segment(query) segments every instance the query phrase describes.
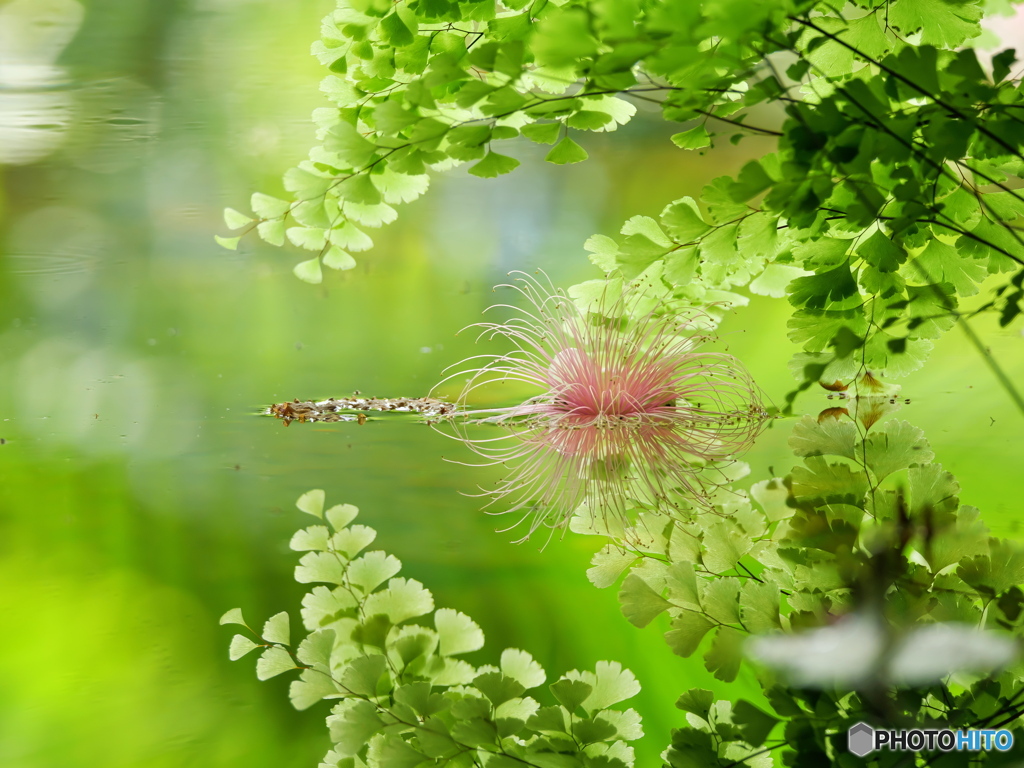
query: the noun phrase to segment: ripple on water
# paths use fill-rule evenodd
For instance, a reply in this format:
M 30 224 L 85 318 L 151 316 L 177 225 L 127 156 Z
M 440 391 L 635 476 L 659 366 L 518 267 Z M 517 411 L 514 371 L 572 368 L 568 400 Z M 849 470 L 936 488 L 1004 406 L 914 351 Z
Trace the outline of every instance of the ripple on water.
M 4 254 L 8 272 L 15 275 L 36 276 L 78 274 L 89 272 L 96 268 L 99 262 L 95 254 L 67 252 L 21 252 Z

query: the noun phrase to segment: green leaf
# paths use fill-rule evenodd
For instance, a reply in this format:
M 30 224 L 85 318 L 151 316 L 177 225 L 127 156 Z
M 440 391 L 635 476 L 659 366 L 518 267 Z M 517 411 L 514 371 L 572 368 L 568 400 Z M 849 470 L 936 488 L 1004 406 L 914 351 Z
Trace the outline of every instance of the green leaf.
M 557 141 L 562 128 L 561 122 L 552 122 L 550 123 L 534 123 L 525 125 L 520 128 L 522 135 L 535 143 L 548 144 L 553 144 Z
M 482 631 L 476 623 L 466 615 L 449 608 L 437 609 L 433 619 L 439 636 L 439 651 L 442 656 L 452 656 L 477 650 L 484 646 L 484 636 Z
M 520 697 L 526 690 L 524 686 L 513 678 L 504 676 L 499 672 L 487 672 L 478 676 L 474 679 L 473 684 L 480 691 L 491 701 L 493 705 L 497 706 L 511 699 Z
M 985 264 L 965 257 L 955 248 L 936 239 L 932 239 L 926 248 L 913 262 L 921 276 L 927 283 L 947 282 L 952 284 L 960 296 L 973 296 L 979 292 L 978 284 L 989 274 Z
M 857 285 L 850 271 L 849 259 L 836 268 L 809 276 L 796 278 L 790 285 L 789 302 L 797 307 L 804 306 L 814 309 L 847 309 L 860 301 Z
M 335 187 L 335 191 L 342 200 L 364 205 L 378 205 L 382 200 L 382 196 L 369 175 L 362 173 L 349 178 Z
M 560 165 L 577 163 L 586 160 L 589 155 L 580 145 L 568 137 L 565 137 L 549 151 L 545 158 L 547 162 Z
M 779 720 L 774 716 L 765 712 L 744 700 L 738 700 L 732 709 L 732 723 L 738 727 L 744 740 L 753 747 L 760 747 L 765 741 Z
M 515 649 L 505 649 L 502 653 L 500 659 L 500 669 L 503 675 L 515 679 L 527 689 L 531 689 L 540 686 L 545 682 L 546 676 L 542 667 L 526 652 Z
M 246 626 L 241 609 L 239 608 L 233 608 L 224 613 L 219 620 L 219 625 L 236 624 Z
M 414 42 L 414 34 L 405 24 L 397 11 L 389 14 L 382 19 L 379 26 L 382 41 L 396 48 L 408 46 Z
M 742 645 L 744 637 L 741 632 L 731 627 L 722 627 L 717 629 L 713 638 L 711 647 L 705 656 L 705 666 L 717 678 L 725 682 L 731 682 L 736 678 L 742 658 Z
M 925 440 L 923 431 L 903 421 L 894 421 L 886 422 L 883 432 L 872 433 L 864 442 L 864 460 L 874 474 L 876 481 L 880 481 L 890 474 L 915 464 L 926 464 L 935 457 Z
M 259 645 L 243 635 L 237 634 L 232 637 L 229 649 L 229 659 L 233 661 L 241 658 L 254 649 L 259 647 Z
M 694 240 L 709 231 L 710 226 L 704 222 L 696 202 L 691 197 L 683 197 L 669 204 L 661 213 L 660 220 L 662 225 L 676 243 L 686 243 Z
M 375 154 L 376 146 L 359 134 L 355 127 L 346 122 L 339 122 L 330 128 L 325 136 L 324 145 L 326 150 L 337 154 L 344 163 L 354 170 L 359 170 L 368 165 Z M 299 194 L 304 198 L 311 199 L 322 195 L 331 182 L 327 184 L 319 194 Z
M 296 507 L 301 511 L 318 518 L 323 518 L 323 507 L 325 500 L 325 491 L 321 489 L 316 489 L 307 492 L 300 496 L 296 503 Z
M 263 628 L 262 637 L 269 642 L 287 645 L 289 644 L 289 616 L 287 612 L 281 612 L 276 614 L 266 621 Z
M 374 704 L 364 700 L 351 700 L 340 703 L 332 712 L 333 716 L 328 719 L 331 739 L 335 746 L 335 750 L 345 757 L 357 755 L 367 744 L 373 735 L 382 730 L 385 724 L 376 711 Z
M 224 208 L 224 221 L 228 228 L 233 230 L 244 227 L 253 222 L 253 219 L 231 208 Z
M 671 604 L 654 591 L 635 573 L 630 573 L 624 581 L 618 596 L 622 612 L 629 622 L 638 627 L 645 627 L 658 615 L 669 608 Z
M 293 274 L 302 281 L 312 284 L 318 284 L 322 282 L 322 273 L 319 256 L 296 264 L 293 270 Z
M 941 48 L 952 49 L 959 47 L 968 39 L 975 37 L 981 33 L 980 21 L 983 15 L 982 7 L 972 0 L 898 0 L 888 9 L 887 22 L 898 29 L 905 35 L 910 35 L 918 30 L 922 31 L 921 42 L 926 45 L 934 45 Z
M 795 455 L 802 457 L 826 455 L 841 456 L 852 459 L 857 458 L 855 447 L 858 437 L 856 426 L 852 420 L 827 419 L 819 423 L 813 416 L 805 416 L 795 425 L 789 440 L 789 445 Z
M 744 583 L 741 589 L 740 600 L 740 617 L 744 627 L 751 633 L 761 634 L 781 629 L 780 612 L 780 592 L 778 586 L 770 583 L 750 580 Z
M 511 157 L 499 154 L 489 150 L 487 154 L 484 158 L 469 169 L 469 173 L 475 176 L 483 178 L 493 178 L 510 172 L 520 165 L 519 161 Z
M 556 700 L 566 708 L 570 713 L 574 713 L 592 693 L 593 689 L 591 685 L 580 680 L 562 678 L 549 687 Z
M 348 570 L 349 583 L 355 586 L 361 588 L 365 594 L 371 592 L 384 582 L 398 573 L 401 568 L 401 562 L 393 556 L 381 551 L 374 551 L 363 555 L 350 563 Z
M 906 252 L 901 248 L 893 243 L 891 239 L 883 234 L 880 230 L 877 230 L 856 249 L 856 253 L 880 272 L 887 273 L 896 271 L 907 258 Z
M 318 228 L 300 227 L 291 227 L 286 230 L 286 234 L 289 240 L 296 246 L 309 250 L 318 251 L 323 249 L 327 241 L 327 236 L 324 230 Z
M 606 708 L 637 695 L 640 691 L 640 686 L 634 675 L 628 669 L 624 669 L 618 662 L 608 661 L 598 661 L 594 673 L 574 671 L 567 673 L 566 678 L 584 682 L 592 686 L 592 693 L 583 701 L 583 707 L 590 712 Z
M 796 499 L 814 499 L 824 503 L 844 503 L 860 505 L 869 486 L 868 479 L 862 471 L 855 471 L 843 464 L 828 464 L 822 456 L 812 456 L 805 459 L 806 467 L 795 467 L 792 473 L 792 493 Z
M 680 696 L 675 705 L 679 709 L 693 714 L 705 721 L 709 723 L 709 714 L 715 699 L 714 695 L 710 690 L 702 689 L 691 689 Z
M 374 654 L 375 655 L 360 656 L 353 659 L 341 674 L 340 681 L 345 690 L 359 696 L 373 697 L 377 695 L 378 684 L 387 667 L 387 659 L 384 655 Z
M 684 657 L 688 657 L 696 651 L 705 635 L 716 625 L 702 615 L 697 613 L 687 612 L 672 621 L 672 629 L 665 634 L 666 641 L 675 654 Z
M 688 150 L 705 148 L 711 146 L 711 139 L 706 127 L 703 123 L 693 128 L 676 134 L 671 137 L 671 141 L 678 147 Z
M 295 664 L 288 652 L 278 646 L 274 646 L 265 650 L 257 662 L 256 671 L 258 680 L 265 680 L 295 668 Z

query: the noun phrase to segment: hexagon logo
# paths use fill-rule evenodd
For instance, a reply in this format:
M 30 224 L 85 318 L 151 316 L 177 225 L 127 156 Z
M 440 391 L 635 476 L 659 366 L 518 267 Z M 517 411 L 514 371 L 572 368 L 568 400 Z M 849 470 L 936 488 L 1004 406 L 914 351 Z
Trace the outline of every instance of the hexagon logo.
M 874 729 L 865 723 L 859 722 L 851 727 L 848 732 L 848 750 L 853 754 L 859 757 L 864 757 L 873 751 L 874 737 Z

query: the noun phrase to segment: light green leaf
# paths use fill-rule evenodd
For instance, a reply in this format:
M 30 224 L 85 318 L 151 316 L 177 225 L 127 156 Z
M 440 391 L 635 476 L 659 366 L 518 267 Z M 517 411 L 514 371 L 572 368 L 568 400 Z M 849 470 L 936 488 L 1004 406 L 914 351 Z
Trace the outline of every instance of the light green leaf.
M 318 284 L 322 282 L 322 272 L 319 257 L 313 258 L 296 264 L 293 270 L 293 274 L 302 281 L 313 284 Z
M 336 505 L 328 509 L 325 516 L 327 520 L 335 531 L 340 531 L 351 523 L 358 516 L 358 508 L 350 504 Z
M 360 588 L 366 593 L 371 592 L 384 582 L 398 573 L 401 568 L 401 562 L 393 556 L 381 551 L 373 551 L 365 554 L 351 562 L 348 569 L 349 582 L 353 585 Z
M 300 564 L 296 566 L 294 578 L 298 583 L 314 583 L 319 582 L 340 585 L 345 583 L 345 569 L 337 554 L 332 552 L 309 552 L 300 559 Z
M 671 136 L 671 140 L 676 146 L 686 150 L 699 149 L 711 146 L 711 139 L 705 124 L 703 123 L 695 127 Z
M 750 291 L 756 294 L 768 296 L 774 298 L 783 298 L 786 294 L 786 288 L 794 279 L 810 274 L 801 268 L 790 265 L 771 263 L 765 267 L 762 273 L 749 284 Z
M 367 546 L 376 539 L 376 530 L 359 524 L 339 529 L 332 537 L 331 544 L 333 549 L 345 555 L 349 558 L 353 558 Z
M 648 586 L 636 573 L 630 573 L 624 581 L 618 596 L 622 612 L 629 622 L 638 627 L 645 627 L 658 615 L 669 608 L 671 604 Z
M 236 250 L 241 238 L 239 237 L 232 237 L 228 238 L 216 235 L 214 237 L 215 242 L 222 247 L 229 250 Z
M 746 535 L 730 520 L 718 520 L 705 528 L 703 540 L 704 550 L 702 557 L 703 562 L 709 571 L 718 574 L 731 570 L 752 545 L 750 538 Z
M 246 626 L 241 609 L 239 608 L 233 608 L 222 615 L 219 620 L 219 625 L 236 624 Z
M 560 165 L 565 164 L 572 164 L 584 161 L 589 157 L 588 153 L 577 143 L 568 137 L 565 137 L 549 151 L 545 158 L 547 162 Z
M 325 499 L 325 491 L 321 489 L 315 489 L 305 493 L 297 500 L 296 505 L 299 510 L 318 518 L 323 518 L 323 507 Z
M 337 634 L 333 629 L 320 629 L 309 634 L 301 643 L 296 654 L 300 661 L 310 666 L 319 665 L 329 668 Z
M 493 178 L 511 172 L 520 165 L 520 162 L 514 158 L 496 153 L 489 150 L 486 156 L 479 162 L 470 168 L 468 172 L 472 175 L 483 178 Z
M 272 245 L 279 246 L 283 246 L 285 239 L 285 232 L 286 226 L 283 219 L 260 222 L 257 226 L 257 232 L 262 239 Z
M 364 610 L 367 617 L 379 614 L 387 616 L 393 624 L 398 624 L 411 618 L 429 613 L 434 609 L 433 596 L 418 581 L 398 577 L 391 579 L 386 589 L 372 594 L 366 600 Z
M 282 673 L 295 669 L 295 664 L 288 652 L 278 646 L 266 649 L 256 663 L 256 672 L 258 680 L 266 680 Z
M 588 252 L 590 261 L 607 273 L 615 270 L 617 266 L 618 245 L 615 240 L 604 235 L 593 235 L 585 242 L 584 247 Z
M 323 249 L 326 243 L 326 235 L 324 230 L 316 228 L 302 227 L 291 227 L 286 230 L 286 234 L 289 240 L 295 245 L 304 249 L 317 251 Z
M 597 588 L 604 588 L 610 586 L 616 582 L 621 574 L 637 560 L 637 554 L 626 551 L 610 544 L 596 552 L 591 561 L 592 567 L 587 570 L 587 577 Z
M 526 689 L 531 689 L 541 685 L 545 682 L 546 676 L 542 667 L 533 658 L 529 653 L 516 649 L 505 649 L 502 653 L 499 666 L 503 675 L 515 679 Z
M 712 619 L 723 624 L 739 624 L 739 584 L 737 579 L 731 578 L 719 578 L 710 580 L 702 580 L 698 582 L 701 606 L 706 614 Z
M 349 664 L 340 677 L 340 681 L 345 690 L 360 696 L 376 696 L 379 682 L 387 667 L 387 658 L 383 655 L 369 655 L 355 658 Z
M 260 217 L 266 219 L 272 219 L 284 216 L 289 211 L 291 203 L 275 198 L 271 196 L 257 192 L 252 194 L 251 199 L 251 208 Z
M 326 525 L 312 525 L 307 528 L 296 530 L 291 542 L 287 546 L 295 552 L 326 552 L 331 534 Z
M 265 623 L 263 628 L 262 637 L 269 642 L 287 645 L 289 644 L 289 616 L 287 612 L 281 612 L 268 619 Z
M 229 649 L 229 659 L 233 661 L 241 658 L 254 649 L 259 647 L 259 645 L 243 635 L 237 634 L 232 637 Z
M 439 637 L 439 651 L 442 656 L 452 656 L 477 650 L 484 645 L 484 635 L 480 628 L 474 621 L 464 614 L 449 608 L 444 608 L 436 611 L 434 621 Z
M 231 208 L 224 208 L 224 217 L 225 223 L 230 230 L 239 229 L 246 226 L 251 223 L 253 219 Z
M 337 752 L 344 757 L 356 756 L 365 747 L 373 735 L 382 729 L 385 724 L 376 711 L 374 704 L 364 700 L 349 700 L 341 703 L 332 710 L 332 717 L 328 718 L 331 739 Z
M 292 682 L 289 688 L 289 699 L 296 710 L 303 711 L 329 696 L 335 696 L 340 692 L 331 678 L 323 672 L 313 669 L 304 669 L 300 674 L 300 679 Z

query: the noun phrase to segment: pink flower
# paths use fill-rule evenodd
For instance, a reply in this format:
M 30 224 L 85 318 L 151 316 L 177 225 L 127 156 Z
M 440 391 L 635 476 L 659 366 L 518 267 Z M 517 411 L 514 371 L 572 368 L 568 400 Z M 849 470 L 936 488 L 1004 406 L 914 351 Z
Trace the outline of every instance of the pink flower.
M 709 493 L 716 483 L 706 465 L 727 460 L 749 447 L 767 418 L 755 385 L 740 363 L 728 354 L 699 351 L 709 337 L 695 331 L 695 322 L 652 311 L 630 318 L 643 298 L 635 286 L 627 286 L 620 297 L 604 294 L 591 312 L 581 311 L 572 300 L 523 274 L 514 286 L 531 305 L 524 309 L 510 307 L 518 316 L 505 323 L 480 323 L 486 337 L 505 336 L 516 348 L 509 354 L 480 356 L 488 361 L 472 371 L 461 398 L 463 402 L 478 388 L 501 381 L 519 381 L 537 387 L 542 393 L 512 407 L 463 411 L 467 424 L 488 423 L 506 426 L 510 433 L 492 438 L 471 438 L 461 429 L 461 438 L 478 454 L 510 469 L 494 489 L 481 489 L 496 513 L 518 514 L 517 523 L 529 519 L 528 537 L 540 526 L 562 528 L 584 501 L 598 515 L 628 521 L 628 511 L 639 506 L 664 510 L 676 506 L 680 498 L 692 507 L 707 507 Z

